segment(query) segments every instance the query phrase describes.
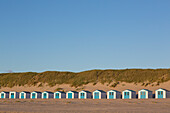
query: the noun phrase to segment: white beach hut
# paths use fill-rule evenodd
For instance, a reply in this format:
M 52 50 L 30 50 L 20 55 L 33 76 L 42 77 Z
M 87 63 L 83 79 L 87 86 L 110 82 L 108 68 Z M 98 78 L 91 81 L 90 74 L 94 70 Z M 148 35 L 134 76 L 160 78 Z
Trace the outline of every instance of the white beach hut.
M 157 99 L 166 98 L 170 98 L 170 91 L 169 91 L 165 89 L 159 88 L 161 89 L 157 89 L 155 92 L 155 98 Z
M 138 99 L 145 99 L 152 98 L 152 91 L 145 89 L 141 89 L 143 90 L 139 90 L 138 93 Z
M 136 98 L 136 92 L 132 90 L 126 89 L 128 90 L 124 90 L 122 93 L 122 99 L 129 99 Z
M 42 99 L 46 99 L 53 98 L 54 94 L 53 92 L 45 91 L 46 92 L 42 92 Z
M 0 91 L 0 98 L 2 99 L 9 98 L 9 92 L 2 91 L 1 93 Z
M 14 91 L 10 91 L 12 92 L 9 92 L 9 97 L 10 99 L 14 99 L 19 98 L 19 92 Z
M 66 94 L 66 98 L 69 99 L 79 98 L 78 97 L 78 92 L 74 91 L 68 91 Z
M 114 99 L 121 98 L 121 92 L 115 90 L 111 90 L 107 92 L 107 99 Z
M 106 97 L 106 92 L 105 92 L 101 90 L 95 90 L 93 93 L 93 99 L 105 99 Z
M 54 92 L 54 99 L 57 99 L 66 98 L 66 93 L 61 91 L 56 91 L 58 92 Z
M 91 98 L 92 97 L 92 93 L 88 91 L 83 91 L 85 90 L 79 92 L 79 99 L 84 99 Z
M 19 98 L 22 99 L 29 99 L 30 97 L 30 92 L 23 91 L 19 93 Z
M 41 94 L 43 93 L 37 91 L 33 91 L 32 93 L 31 91 L 31 99 L 36 99 L 41 98 Z

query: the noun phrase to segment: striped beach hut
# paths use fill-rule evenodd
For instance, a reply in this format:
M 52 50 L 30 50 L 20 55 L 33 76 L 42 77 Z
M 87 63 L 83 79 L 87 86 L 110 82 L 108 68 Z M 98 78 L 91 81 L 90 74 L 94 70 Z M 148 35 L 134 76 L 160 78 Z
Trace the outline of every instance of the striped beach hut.
M 121 98 L 121 92 L 115 90 L 111 90 L 107 92 L 107 99 L 114 99 Z
M 30 97 L 30 92 L 22 91 L 21 93 L 20 91 L 19 98 L 22 99 L 29 99 Z
M 33 91 L 32 93 L 31 91 L 31 99 L 36 99 L 41 98 L 41 94 L 43 93 L 37 91 Z
M 45 91 L 43 92 L 42 93 L 42 99 L 46 99 L 53 98 L 53 94 L 55 94 L 53 92 Z
M 87 91 L 83 91 L 85 90 L 79 92 L 79 99 L 85 99 L 93 97 L 92 96 L 91 92 Z
M 66 98 L 66 93 L 61 91 L 56 91 L 58 92 L 54 92 L 54 99 L 57 99 Z
M 132 90 L 126 89 L 128 90 L 124 90 L 122 93 L 122 99 L 129 99 L 136 98 L 136 92 Z
M 138 99 L 145 99 L 152 98 L 152 91 L 145 89 L 141 89 L 143 90 L 139 90 L 138 93 Z
M 9 97 L 10 99 L 14 99 L 19 98 L 19 92 L 14 91 L 10 91 L 12 92 L 9 92 Z
M 2 91 L 1 93 L 0 91 L 0 98 L 2 99 L 9 98 L 9 92 Z
M 66 98 L 69 99 L 79 98 L 78 97 L 78 92 L 74 91 L 68 91 L 66 94 Z
M 167 89 L 159 88 L 161 89 L 157 89 L 155 92 L 155 98 L 157 99 L 170 98 L 170 91 L 166 90 Z
M 95 90 L 93 93 L 93 99 L 105 99 L 106 97 L 106 92 L 105 92 L 101 90 Z

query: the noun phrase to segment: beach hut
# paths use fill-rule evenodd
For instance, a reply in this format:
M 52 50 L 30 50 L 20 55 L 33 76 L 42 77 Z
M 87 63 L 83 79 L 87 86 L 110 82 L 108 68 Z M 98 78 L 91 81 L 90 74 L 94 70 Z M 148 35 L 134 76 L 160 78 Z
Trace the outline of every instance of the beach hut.
M 53 98 L 53 95 L 54 93 L 47 91 L 43 92 L 42 93 L 42 99 L 46 99 Z
M 92 96 L 91 92 L 87 91 L 83 91 L 85 90 L 79 92 L 79 99 L 85 99 L 93 97 Z
M 31 99 L 34 99 L 41 98 L 41 94 L 43 93 L 36 91 L 32 92 L 31 93 Z
M 22 91 L 21 93 L 20 91 L 19 98 L 22 99 L 26 99 L 30 98 L 30 92 Z
M 152 98 L 152 91 L 145 89 L 141 89 L 143 90 L 139 90 L 138 93 L 138 99 L 145 99 Z
M 9 93 L 9 97 L 10 99 L 14 99 L 19 98 L 19 92 L 12 91 L 10 92 Z
M 56 91 L 58 92 L 54 92 L 54 99 L 57 99 L 66 98 L 66 93 L 61 91 Z
M 106 97 L 106 92 L 105 92 L 101 90 L 95 90 L 93 93 L 93 99 L 105 99 Z
M 136 92 L 132 90 L 126 89 L 128 90 L 124 90 L 122 93 L 122 99 L 129 99 L 136 98 Z
M 170 92 L 168 90 L 160 88 L 159 90 L 158 88 L 155 92 L 155 98 L 157 99 L 166 98 L 170 98 Z
M 9 98 L 9 92 L 2 91 L 1 93 L 0 91 L 0 98 L 2 99 Z
M 114 99 L 121 98 L 121 92 L 115 90 L 111 90 L 107 92 L 107 99 Z
M 66 98 L 69 99 L 79 98 L 78 97 L 78 92 L 74 91 L 68 91 L 66 94 Z

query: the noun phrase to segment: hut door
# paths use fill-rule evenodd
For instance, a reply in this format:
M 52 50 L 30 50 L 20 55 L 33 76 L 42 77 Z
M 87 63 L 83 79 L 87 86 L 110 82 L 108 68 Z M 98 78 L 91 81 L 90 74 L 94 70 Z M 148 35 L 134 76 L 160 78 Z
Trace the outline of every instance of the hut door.
M 80 93 L 80 98 L 83 99 L 85 98 L 85 93 Z
M 163 91 L 158 91 L 158 98 L 163 98 Z
M 114 92 L 109 92 L 109 99 L 114 99 Z
M 95 99 L 99 99 L 99 92 L 95 92 L 94 95 L 95 95 Z
M 4 98 L 4 93 L 2 93 L 1 96 L 1 98 Z
M 24 93 L 21 93 L 21 99 L 24 99 Z
M 145 99 L 146 97 L 146 93 L 143 91 L 142 90 L 140 97 L 141 95 L 141 99 Z
M 68 98 L 71 99 L 72 99 L 72 93 L 68 93 Z
M 11 93 L 11 99 L 14 99 L 14 93 Z
M 32 99 L 35 99 L 35 93 L 32 93 Z
M 129 99 L 129 92 L 124 92 L 124 99 Z
M 44 93 L 43 96 L 44 99 L 48 98 L 47 97 L 47 93 Z
M 55 96 L 56 99 L 59 99 L 59 93 L 56 93 Z

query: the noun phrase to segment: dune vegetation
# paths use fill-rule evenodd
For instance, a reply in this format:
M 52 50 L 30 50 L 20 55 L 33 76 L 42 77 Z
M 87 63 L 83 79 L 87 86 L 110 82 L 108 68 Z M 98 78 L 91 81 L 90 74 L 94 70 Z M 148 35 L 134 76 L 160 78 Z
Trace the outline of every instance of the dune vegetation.
M 158 86 L 159 84 L 170 80 L 170 69 L 125 69 L 123 70 L 93 70 L 76 73 L 72 72 L 64 72 L 52 71 L 48 71 L 40 73 L 33 72 L 19 73 L 1 73 L 0 76 L 0 87 L 5 87 L 22 86 L 26 85 L 30 86 L 34 85 L 34 86 L 40 83 L 39 86 L 46 83 L 51 87 L 56 85 L 57 84 L 69 84 L 73 87 L 78 87 L 89 83 L 93 83 L 93 85 L 94 85 L 99 82 L 103 84 L 106 83 L 110 85 L 112 87 L 116 87 L 117 84 L 119 84 L 119 82 L 124 82 L 137 84 L 138 83 L 143 83 L 142 85 L 148 86 L 146 85 L 156 82 Z

